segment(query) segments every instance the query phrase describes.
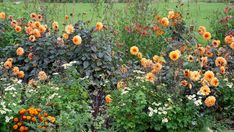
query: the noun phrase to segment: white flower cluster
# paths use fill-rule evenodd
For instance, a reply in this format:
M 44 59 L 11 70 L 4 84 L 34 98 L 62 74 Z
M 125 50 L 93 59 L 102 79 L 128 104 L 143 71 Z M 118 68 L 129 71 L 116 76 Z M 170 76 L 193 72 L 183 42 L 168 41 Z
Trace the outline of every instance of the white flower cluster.
M 56 91 L 60 90 L 59 89 L 59 87 L 55 86 L 51 86 L 51 88 L 50 86 L 51 90 L 55 90 L 55 92 L 49 96 L 48 97 L 49 100 L 51 100 L 55 98 L 55 97 L 60 98 L 61 97 Z
M 169 104 L 165 103 L 167 104 L 157 103 L 154 102 L 154 103 L 151 104 L 155 107 L 154 108 L 150 107 L 148 107 L 149 111 L 149 114 L 147 114 L 151 117 L 155 114 L 157 114 L 163 116 L 162 121 L 162 123 L 164 123 L 168 122 L 168 118 L 166 117 L 168 113 L 168 110 L 172 109 L 171 105 L 170 107 Z
M 7 116 L 9 112 L 12 112 L 12 110 L 8 109 L 6 106 L 4 101 L 2 101 L 0 105 L 0 113 L 3 115 L 5 115 L 5 122 L 8 123 L 12 118 L 13 120 L 13 116 L 9 116 L 11 117 Z
M 58 96 L 59 99 L 61 97 L 57 95 L 60 95 L 58 93 L 54 93 L 47 98 L 50 100 L 51 100 L 55 98 L 55 96 Z
M 131 90 L 129 87 L 126 87 L 121 90 L 123 92 L 121 94 L 123 95 L 127 93 Z
M 12 80 L 14 84 L 22 84 L 22 80 L 17 78 L 11 78 L 11 82 Z
M 2 114 L 6 114 L 7 112 L 11 112 L 11 110 L 7 108 L 4 101 L 2 101 L 0 105 L 1 106 L 0 109 L 0 113 Z
M 1 95 L 0 98 L 0 115 L 4 116 L 5 114 L 5 122 L 9 122 L 9 121 L 14 118 L 13 117 L 8 115 L 12 115 L 13 110 L 10 108 L 15 108 L 18 102 L 19 104 L 20 100 L 17 100 L 17 96 L 19 93 L 17 92 L 17 88 L 18 84 L 21 84 L 22 80 L 14 79 L 13 81 L 11 78 L 12 83 L 10 83 L 4 84 L 4 95 Z M 3 79 L 1 78 L 1 80 L 5 80 Z
M 2 69 L 4 64 L 4 62 L 0 62 L 0 69 Z
M 58 91 L 59 89 L 60 88 L 56 86 L 52 86 L 51 89 L 54 90 Z
M 231 82 L 227 79 L 229 78 L 225 78 L 224 81 L 226 82 L 226 86 L 228 86 L 230 88 L 234 88 L 233 85 L 232 81 L 233 83 L 234 81 L 234 77 L 231 81 Z
M 39 92 L 35 89 L 29 89 L 25 92 L 29 93 L 33 93 L 34 94 Z M 30 94 L 29 96 L 31 97 Z
M 5 85 L 6 88 L 4 89 L 5 93 L 5 96 L 10 96 L 14 98 L 16 97 L 18 93 L 16 89 L 16 84 L 9 84 L 11 83 Z M 20 83 L 22 82 L 20 81 L 16 81 Z
M 14 86 L 15 85 L 9 85 L 3 90 L 6 91 L 15 91 L 16 90 Z
M 193 101 L 196 106 L 198 106 L 202 105 L 202 98 L 201 100 L 202 97 L 201 96 L 197 98 L 195 94 L 191 95 L 186 95 L 186 96 L 188 99 Z
M 140 70 L 133 70 L 133 73 L 142 74 L 144 75 L 146 73 Z
M 77 64 L 77 61 L 71 61 L 70 63 L 66 63 L 62 65 L 64 68 L 65 69 L 67 69 L 75 64 Z
M 133 70 L 133 73 L 136 73 L 136 75 L 135 79 L 142 81 L 140 82 L 145 82 L 146 80 L 145 79 L 145 75 L 146 73 L 140 70 Z

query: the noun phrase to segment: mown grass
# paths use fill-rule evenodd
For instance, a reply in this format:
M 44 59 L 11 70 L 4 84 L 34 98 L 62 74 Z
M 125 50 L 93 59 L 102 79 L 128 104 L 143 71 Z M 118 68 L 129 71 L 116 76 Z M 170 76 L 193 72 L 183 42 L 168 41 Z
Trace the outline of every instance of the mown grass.
M 42 6 L 47 8 L 47 11 L 45 13 L 49 14 L 50 18 L 56 20 L 57 20 L 61 23 L 64 22 L 64 16 L 73 13 L 74 15 L 74 20 L 70 22 L 72 22 L 78 19 L 81 20 L 90 20 L 94 22 L 97 21 L 101 21 L 103 18 L 102 14 L 108 13 L 104 8 L 107 6 L 103 5 L 102 5 L 97 8 L 97 5 L 88 3 L 74 3 L 76 4 L 70 3 L 33 3 L 35 4 L 26 3 L 26 4 L 22 2 L 20 4 L 6 3 L 0 3 L 0 11 L 4 11 L 17 17 L 22 16 L 25 14 L 32 12 L 39 11 L 45 11 L 45 9 L 41 9 L 38 7 Z M 180 6 L 177 9 L 181 11 L 185 17 L 186 21 L 196 25 L 203 25 L 209 28 L 210 24 L 213 24 L 207 19 L 211 16 L 212 16 L 215 10 L 221 10 L 225 7 L 226 3 L 209 3 L 197 2 L 199 3 L 189 2 L 191 3 L 186 3 L 182 6 Z M 168 10 L 172 10 L 176 8 L 178 5 L 175 3 L 170 3 L 158 2 L 151 5 L 152 7 L 165 15 Z M 124 8 L 126 8 L 126 4 L 122 3 L 115 3 L 111 9 L 112 10 L 118 10 L 118 14 L 125 15 L 124 11 L 123 13 Z

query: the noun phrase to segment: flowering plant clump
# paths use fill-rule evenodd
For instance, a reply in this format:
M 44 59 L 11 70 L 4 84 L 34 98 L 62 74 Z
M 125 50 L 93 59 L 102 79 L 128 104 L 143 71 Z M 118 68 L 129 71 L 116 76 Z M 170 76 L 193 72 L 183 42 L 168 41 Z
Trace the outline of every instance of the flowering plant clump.
M 229 35 L 234 36 L 234 23 L 233 25 L 234 21 L 233 17 L 234 15 L 234 9 L 233 5 L 228 5 L 223 9 L 225 10 L 218 10 L 213 13 L 216 14 L 212 17 L 211 18 L 210 20 L 213 24 L 211 26 L 213 30 L 215 37 L 221 41 L 221 44 L 225 43 L 224 42 L 223 37 L 224 39 L 224 37 Z
M 30 81 L 29 85 L 25 85 L 21 80 L 15 79 L 11 81 L 7 79 L 2 78 L 0 83 L 1 89 L 0 94 L 1 92 L 0 101 L 1 99 L 0 110 L 1 114 L 0 119 L 2 122 L 0 124 L 3 131 L 7 130 L 22 131 L 51 131 L 56 129 L 59 130 L 64 131 L 68 129 L 70 130 L 83 129 L 90 128 L 91 112 L 89 105 L 90 104 L 88 92 L 86 91 L 88 83 L 86 84 L 87 81 L 78 78 L 78 74 L 71 70 L 76 68 L 70 68 L 66 70 L 65 74 L 60 75 L 54 74 L 52 79 L 47 83 L 42 83 L 38 81 L 34 80 Z M 49 116 L 46 112 L 53 114 L 55 116 Z M 40 106 L 40 108 L 36 108 L 31 106 Z M 26 107 L 30 107 L 26 109 L 22 109 Z
M 21 79 L 25 82 L 27 82 L 32 79 L 37 79 L 46 80 L 47 78 L 47 74 L 50 74 L 58 70 L 58 66 L 55 65 L 55 63 L 62 63 L 55 57 L 61 57 L 61 55 L 55 53 L 53 50 L 57 50 L 62 49 L 58 44 L 57 46 L 56 37 L 57 36 L 52 35 L 50 36 L 49 28 L 44 24 L 41 23 L 42 19 L 42 16 L 38 14 L 32 13 L 31 16 L 31 20 L 30 20 L 26 23 L 22 23 L 22 25 L 17 24 L 19 23 L 14 23 L 14 26 L 26 35 L 19 44 L 12 46 L 5 47 L 3 50 L 5 52 L 4 56 L 4 60 L 10 56 L 11 58 L 6 60 L 5 63 L 5 67 L 3 75 L 4 74 L 8 74 L 9 76 L 13 76 L 17 77 Z M 49 69 L 51 69 L 49 73 L 39 74 L 42 71 L 47 73 Z M 54 49 L 49 52 L 46 51 L 47 49 Z M 25 26 L 25 29 L 21 28 L 21 26 Z M 17 29 L 16 32 L 18 31 Z M 7 61 L 10 60 L 12 61 Z M 51 67 L 54 66 L 53 68 Z
M 13 119 L 14 124 L 12 128 L 14 129 L 12 130 L 17 130 L 21 132 L 24 132 L 32 130 L 40 129 L 42 130 L 46 130 L 47 127 L 52 127 L 56 126 L 54 124 L 56 120 L 56 118 L 52 116 L 48 115 L 48 113 L 39 108 L 35 108 L 31 107 L 27 109 L 23 109 L 23 108 L 18 111 L 19 116 L 15 116 Z
M 182 36 L 177 36 L 177 39 L 172 39 L 167 42 L 171 42 L 166 46 L 168 47 L 161 51 L 165 54 L 157 55 L 157 54 L 152 56 L 152 59 L 148 59 L 142 52 L 141 48 L 139 48 L 137 44 L 129 48 L 131 54 L 139 59 L 139 63 L 144 68 L 142 69 L 145 73 L 145 80 L 150 82 L 156 85 L 164 85 L 167 89 L 166 93 L 174 99 L 178 101 L 174 107 L 174 108 L 178 107 L 181 109 L 177 111 L 179 111 L 185 106 L 187 105 L 191 107 L 190 112 L 200 113 L 197 117 L 190 117 L 198 119 L 198 120 L 194 122 L 201 120 L 204 112 L 212 109 L 218 111 L 219 111 L 221 105 L 218 101 L 218 97 L 222 95 L 221 91 L 226 85 L 222 79 L 229 78 L 233 78 L 233 65 L 234 61 L 233 57 L 233 49 L 231 45 L 234 42 L 232 34 L 221 39 L 226 43 L 220 46 L 220 40 L 215 38 L 204 26 L 200 26 L 197 33 L 199 34 L 206 44 L 201 44 L 197 41 L 195 36 L 193 36 L 186 38 Z M 178 117 L 174 116 L 168 118 L 160 115 L 154 119 L 160 121 L 164 123 L 177 118 L 183 118 L 182 114 Z M 114 109 L 117 109 L 115 100 L 119 101 L 123 97 L 117 96 L 111 100 L 114 104 L 109 106 L 111 106 L 116 113 L 111 113 L 115 116 L 119 114 L 118 112 L 123 113 Z M 155 112 L 158 113 L 158 109 L 154 109 L 151 105 L 149 108 L 149 116 L 153 116 Z M 167 130 L 169 130 L 174 127 L 177 128 L 172 120 L 172 123 L 165 126 Z M 165 19 L 161 19 L 163 25 L 167 25 L 166 17 Z M 161 125 L 156 127 L 159 129 L 166 129 Z M 176 98 L 184 99 L 188 101 L 180 101 Z M 193 122 L 187 122 L 185 119 L 183 123 L 188 124 Z M 201 124 L 196 124 L 198 128 Z M 119 82 L 116 87 L 120 86 Z M 176 92 L 181 96 L 177 96 Z M 179 104 L 184 105 L 184 106 L 179 106 Z M 117 120 L 122 118 L 118 117 Z M 194 109 L 198 110 L 195 112 Z M 147 94 L 148 96 L 151 94 Z M 132 99 L 132 97 L 128 97 Z M 165 111 L 162 112 L 166 113 Z
M 26 20 L 24 17 L 15 19 L 14 20 L 13 16 L 6 16 L 8 15 L 4 12 L 0 12 L 0 40 L 1 40 L 0 44 L 0 48 L 3 48 L 8 45 L 13 45 L 18 43 L 22 41 L 20 40 L 25 37 L 25 33 L 24 35 L 21 31 L 22 30 L 21 27 Z M 1 57 L 2 55 L 3 57 L 4 53 L 1 49 L 0 54 Z M 19 26 L 14 26 L 17 24 Z
M 223 78 L 224 75 L 228 76 L 232 76 L 233 58 L 230 56 L 233 56 L 233 50 L 230 45 L 233 41 L 233 36 L 228 36 L 224 38 L 226 44 L 222 47 L 219 46 L 219 40 L 214 40 L 205 47 L 198 44 L 194 47 L 190 46 L 192 48 L 188 50 L 188 46 L 184 47 L 177 47 L 178 49 L 169 52 L 168 56 L 169 60 L 169 65 L 165 66 L 165 67 L 161 64 L 165 63 L 164 57 L 160 57 L 156 55 L 152 59 L 147 59 L 141 56 L 140 60 L 141 64 L 145 69 L 146 71 L 150 71 L 146 75 L 146 80 L 153 82 L 158 82 L 163 80 L 165 74 L 170 75 L 166 72 L 171 72 L 168 67 L 172 67 L 176 66 L 178 68 L 171 68 L 176 71 L 172 72 L 172 74 L 174 77 L 174 81 L 175 87 L 172 89 L 176 89 L 181 86 L 185 87 L 185 94 L 191 94 L 196 93 L 205 96 L 204 104 L 208 107 L 214 106 L 216 104 L 216 100 L 215 96 L 211 96 L 210 94 L 215 94 L 220 84 L 220 80 L 218 78 Z M 211 33 L 207 32 L 205 27 L 200 26 L 198 32 L 203 36 L 204 40 L 211 40 Z M 134 46 L 130 48 L 131 55 L 135 55 L 139 58 L 136 54 L 140 53 L 138 47 Z M 195 89 L 199 88 L 198 81 L 201 85 L 197 92 Z M 200 64 L 200 66 L 193 65 L 196 63 Z M 182 57 L 182 54 L 184 54 L 188 57 Z M 213 71 L 217 71 L 217 77 Z M 160 74 L 161 69 L 164 74 Z M 193 67 L 193 69 L 189 70 L 188 68 Z M 175 81 L 182 81 L 179 83 Z M 169 71 L 165 71 L 167 68 Z M 169 84 L 170 86 L 170 82 L 166 82 Z M 183 65 L 178 65 L 180 63 Z
M 9 126 L 9 124 L 12 120 L 16 110 L 21 107 L 21 95 L 20 88 L 22 85 L 21 80 L 16 79 L 12 79 L 12 78 L 9 80 L 5 78 L 1 78 L 0 85 L 0 120 L 1 120 L 0 127 L 1 125 L 0 130 L 9 130 L 11 126 Z
M 114 120 L 112 124 L 114 128 L 121 130 L 126 130 L 155 131 L 170 131 L 193 130 L 198 130 L 205 126 L 201 123 L 207 122 L 205 115 L 199 114 L 200 108 L 199 109 L 200 102 L 196 103 L 195 101 L 191 100 L 187 100 L 181 97 L 179 93 L 174 93 L 174 95 L 168 94 L 167 87 L 165 84 L 159 84 L 155 87 L 151 82 L 145 80 L 144 74 L 137 74 L 136 72 L 137 77 L 121 82 L 125 85 L 117 85 L 118 90 L 111 94 L 106 96 L 106 102 L 108 106 L 108 111 L 110 115 Z
M 79 66 L 81 75 L 90 77 L 92 81 L 91 83 L 99 87 L 104 84 L 102 80 L 110 76 L 113 69 L 113 67 L 111 63 L 112 59 L 111 55 L 112 49 L 112 41 L 107 39 L 104 34 L 103 24 L 100 22 L 97 23 L 95 28 L 87 29 L 83 22 L 79 22 L 74 25 L 68 24 L 65 28 L 61 38 L 56 34 L 58 34 L 59 24 L 55 21 L 51 23 L 51 28 L 45 24 L 43 24 L 43 15 L 33 13 L 30 15 L 31 19 L 25 25 L 24 23 L 25 29 L 19 29 L 25 33 L 27 37 L 23 39 L 23 41 L 17 45 L 5 47 L 2 51 L 4 51 L 4 58 L 1 58 L 5 61 L 4 66 L 2 73 L 6 75 L 17 77 L 21 79 L 25 82 L 29 82 L 33 79 L 37 79 L 43 81 L 47 81 L 50 76 L 54 73 L 58 73 L 64 71 L 62 65 L 71 61 L 76 61 Z M 20 28 L 21 24 L 15 23 L 14 26 Z
M 94 24 L 90 21 L 75 21 L 75 10 L 69 16 L 65 15 L 63 24 L 53 19 L 48 19 L 51 14 L 47 12 L 47 7 L 42 7 L 39 2 L 34 5 L 41 11 L 33 10 L 37 12 L 19 19 L 0 11 L 0 113 L 0 131 L 18 131 L 22 132 L 33 131 L 141 131 L 210 131 L 220 131 L 221 125 L 228 129 L 233 129 L 233 82 L 234 56 L 233 11 L 233 6 L 227 6 L 221 14 L 212 23 L 213 30 L 203 26 L 188 25 L 185 18 L 179 10 L 184 5 L 179 2 L 175 10 L 169 9 L 162 15 L 151 6 L 151 1 L 137 0 L 128 3 L 123 16 L 119 16 L 119 11 L 116 15 L 114 10 L 109 12 L 112 5 L 103 0 L 99 0 L 93 5 L 109 8 L 104 10 L 103 17 L 98 7 L 95 11 L 99 19 L 104 18 Z M 25 13 L 32 12 L 25 9 Z M 82 13 L 82 19 L 86 13 Z
M 78 22 L 72 29 L 71 25 L 66 26 L 64 35 L 69 38 L 72 38 L 72 41 L 68 39 L 64 41 L 64 43 L 69 45 L 73 45 L 74 46 L 67 47 L 67 51 L 66 53 L 69 61 L 76 61 L 76 66 L 78 66 L 81 76 L 86 77 L 90 79 L 90 84 L 96 87 L 103 87 L 105 80 L 112 77 L 112 73 L 114 69 L 113 63 L 112 52 L 113 41 L 110 39 L 112 39 L 112 35 L 109 30 L 106 30 L 107 27 L 104 28 L 103 24 L 99 22 L 96 25 L 96 27 L 89 30 L 85 28 L 85 24 L 82 22 Z
M 145 21 L 135 20 L 135 22 L 131 22 L 131 20 L 128 21 L 124 23 L 123 27 L 125 28 L 121 30 L 121 32 L 120 37 L 116 46 L 124 51 L 135 45 L 137 45 L 141 50 L 141 52 L 147 56 L 151 56 L 155 54 L 163 54 L 163 50 L 168 44 L 173 43 L 187 43 L 187 41 L 193 41 L 191 36 L 192 34 L 190 30 L 190 28 L 186 27 L 183 17 L 179 11 L 174 11 L 172 10 L 168 12 L 168 16 L 166 17 L 161 16 L 157 13 L 152 20 L 153 21 Z M 128 20 L 127 18 L 125 21 Z

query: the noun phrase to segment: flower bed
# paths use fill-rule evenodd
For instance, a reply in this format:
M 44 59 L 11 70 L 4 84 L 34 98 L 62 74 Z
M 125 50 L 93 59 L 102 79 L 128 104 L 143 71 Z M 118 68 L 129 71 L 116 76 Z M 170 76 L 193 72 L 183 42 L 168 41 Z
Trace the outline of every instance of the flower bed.
M 176 10 L 170 10 L 167 15 L 161 16 L 157 14 L 152 20 L 145 23 L 136 20 L 133 24 L 127 20 L 122 22 L 121 28 L 117 29 L 109 25 L 98 22 L 91 28 L 87 26 L 86 22 L 80 21 L 74 24 L 69 23 L 69 16 L 65 16 L 64 30 L 56 20 L 46 23 L 42 14 L 31 13 L 29 19 L 23 18 L 15 19 L 4 12 L 0 12 L 0 29 L 4 39 L 3 43 L 8 42 L 5 37 L 16 36 L 12 43 L 1 45 L 0 90 L 0 121 L 0 131 L 114 131 L 190 131 L 232 129 L 233 113 L 233 95 L 234 37 L 231 33 L 222 37 L 209 31 L 203 26 L 196 27 L 187 25 L 181 13 Z

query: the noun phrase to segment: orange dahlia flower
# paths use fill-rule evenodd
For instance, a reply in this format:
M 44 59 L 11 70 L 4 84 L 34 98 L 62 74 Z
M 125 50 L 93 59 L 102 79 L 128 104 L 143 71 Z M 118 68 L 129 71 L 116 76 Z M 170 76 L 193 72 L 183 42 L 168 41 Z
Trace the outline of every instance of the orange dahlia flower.
M 208 40 L 212 39 L 211 38 L 211 36 L 210 32 L 205 32 L 203 35 L 203 39 Z
M 210 94 L 210 92 L 211 92 L 209 87 L 206 85 L 205 85 L 201 87 L 199 91 L 202 95 L 206 96 Z
M 221 57 L 217 57 L 215 61 L 216 66 L 221 67 L 222 66 L 226 66 L 227 64 L 227 62 L 225 58 Z
M 23 56 L 24 52 L 24 49 L 21 47 L 20 47 L 16 50 L 16 54 L 19 56 Z
M 76 35 L 77 36 L 74 36 L 72 40 L 75 45 L 80 45 L 82 42 L 82 40 L 80 36 Z
M 210 96 L 206 98 L 204 102 L 207 107 L 211 107 L 215 105 L 216 101 L 216 98 L 214 96 Z
M 96 25 L 96 30 L 100 31 L 101 30 L 103 29 L 103 24 L 101 22 L 97 22 Z
M 138 47 L 134 46 L 133 45 L 130 49 L 130 53 L 133 55 L 137 55 L 139 51 Z
M 179 50 L 176 50 L 169 53 L 169 55 L 170 59 L 174 61 L 178 60 L 180 56 L 180 54 L 181 54 Z
M 210 80 L 215 77 L 214 73 L 211 71 L 206 71 L 204 74 L 204 79 L 208 81 L 212 81 Z

